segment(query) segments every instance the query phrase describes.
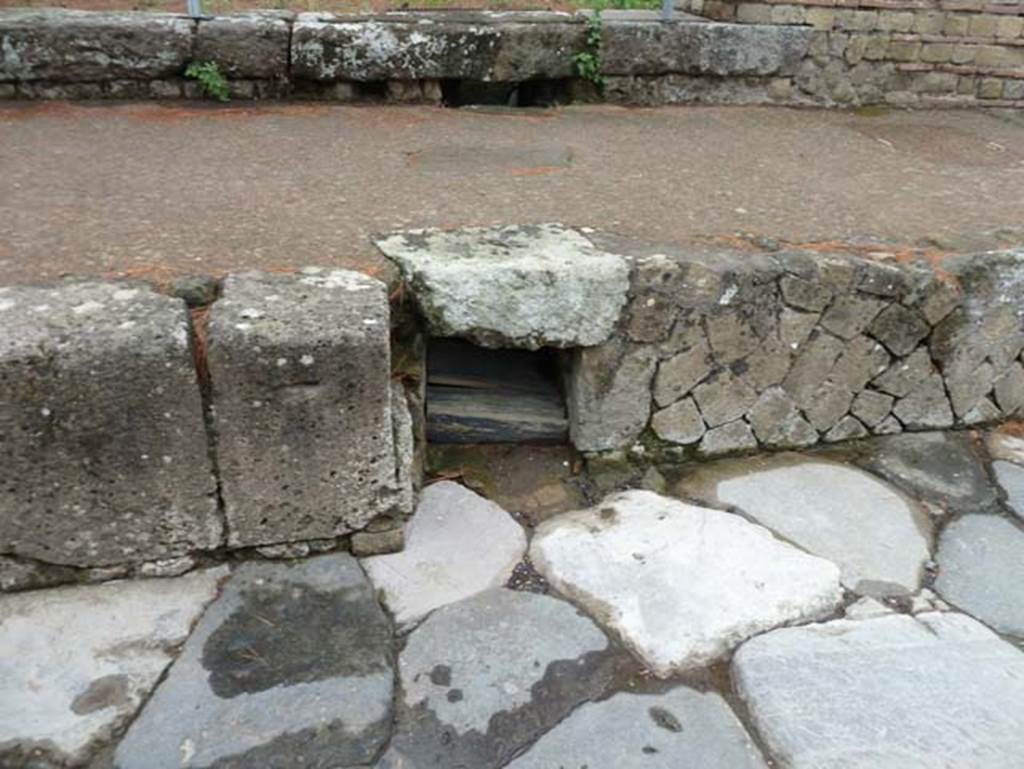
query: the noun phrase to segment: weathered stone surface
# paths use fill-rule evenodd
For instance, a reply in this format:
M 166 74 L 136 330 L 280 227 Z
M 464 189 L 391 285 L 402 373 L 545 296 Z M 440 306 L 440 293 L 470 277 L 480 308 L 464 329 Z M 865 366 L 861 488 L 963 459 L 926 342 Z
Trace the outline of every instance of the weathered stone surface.
M 468 229 L 454 231 L 424 230 L 393 234 L 375 241 L 384 254 L 398 263 L 419 304 L 434 336 L 463 336 L 485 346 L 538 348 L 543 346 L 566 347 L 599 345 L 609 338 L 626 301 L 629 271 L 625 258 L 599 249 L 577 231 L 555 224 Z
M 66 565 L 97 566 L 169 557 L 220 545 L 221 528 L 197 382 L 190 349 L 188 317 L 184 303 L 133 283 L 73 283 L 51 288 L 15 287 L 0 289 L 0 436 L 0 552 Z
M 848 415 L 844 417 L 824 435 L 825 442 L 837 442 L 856 439 L 865 437 L 869 435 L 867 428 L 856 418 Z
M 713 692 L 701 693 L 685 687 L 680 687 L 661 694 L 648 696 L 620 693 L 605 701 L 585 704 L 541 739 L 521 757 L 509 764 L 509 769 L 551 769 L 555 767 L 586 767 L 590 769 L 705 769 L 709 767 L 727 767 L 731 769 L 765 769 L 766 765 L 749 736 L 721 696 Z
M 724 312 L 709 314 L 705 319 L 705 325 L 709 342 L 715 359 L 719 364 L 727 366 L 747 356 L 757 350 L 761 343 L 757 330 L 749 318 L 732 306 Z
M 694 398 L 706 423 L 713 428 L 741 417 L 756 403 L 758 396 L 752 387 L 743 379 L 724 369 L 713 375 L 694 389 Z
M 419 769 L 463 766 L 484 769 L 501 766 L 543 732 L 563 719 L 576 705 L 601 693 L 610 680 L 616 657 L 601 630 L 567 603 L 545 596 L 496 588 L 438 610 L 411 634 L 398 660 L 402 689 L 396 730 L 389 749 L 378 764 L 379 769 Z
M 664 440 L 679 444 L 689 444 L 697 442 L 705 433 L 706 427 L 696 406 L 691 398 L 685 398 L 654 414 L 651 421 L 652 427 L 657 435 Z
M 803 310 L 814 312 L 823 311 L 828 305 L 832 298 L 832 291 L 828 286 L 820 282 L 807 280 L 796 276 L 786 276 L 779 281 L 784 300 L 788 305 Z
M 818 439 L 818 434 L 807 420 L 801 415 L 790 397 L 780 387 L 773 387 L 763 392 L 756 403 L 750 411 L 750 423 L 757 438 L 761 443 L 769 446 L 794 447 L 813 445 Z
M 527 549 L 524 531 L 502 508 L 454 482 L 441 481 L 424 488 L 415 514 L 407 526 L 405 548 L 403 552 L 367 558 L 362 562 L 367 572 L 398 624 L 404 624 L 416 621 L 435 609 L 505 583 Z
M 927 502 L 941 509 L 957 512 L 977 512 L 991 508 L 996 502 L 996 497 L 985 470 L 968 437 L 961 433 L 923 433 L 890 436 L 867 442 L 857 463 L 886 479 L 912 496 Z
M 602 52 L 602 72 L 609 75 L 629 75 L 656 74 L 669 72 L 723 76 L 732 75 L 767 75 L 793 72 L 807 52 L 812 33 L 810 28 L 772 26 L 768 25 L 693 22 L 686 19 L 668 23 L 621 20 L 605 22 Z
M 828 382 L 823 382 L 815 391 L 805 404 L 803 410 L 808 420 L 817 431 L 824 432 L 832 428 L 841 418 L 847 414 L 853 399 L 853 393 L 841 386 Z
M 884 372 L 891 358 L 883 346 L 871 338 L 862 335 L 856 337 L 846 344 L 843 351 L 829 374 L 829 381 L 853 392 L 858 392 L 873 378 Z
M 191 54 L 193 22 L 184 17 L 170 14 L 119 12 L 96 13 L 61 9 L 32 10 L 28 9 L 9 9 L 0 13 L 0 81 L 20 81 L 81 82 L 126 79 L 158 79 L 182 74 Z
M 1014 769 L 1024 751 L 1019 715 L 1024 709 L 1024 654 L 970 618 L 955 613 L 928 613 L 915 616 L 893 615 L 857 622 L 839 620 L 825 624 L 778 630 L 748 641 L 735 655 L 733 663 L 734 683 L 763 739 L 781 766 L 791 769 L 817 769 L 821 767 L 870 767 L 874 769 L 899 769 L 947 766 L 959 769 Z
M 689 505 L 645 491 L 631 491 L 609 497 L 597 507 L 551 518 L 537 528 L 530 551 L 531 561 L 555 587 L 590 610 L 619 635 L 659 677 L 714 661 L 749 636 L 780 625 L 819 617 L 832 611 L 840 602 L 839 570 L 826 560 L 806 554 L 774 538 L 769 531 L 732 514 Z
M 985 444 L 991 457 L 996 460 L 1002 460 L 1024 466 L 1024 437 L 1019 437 L 1011 433 L 1008 428 L 1015 426 L 1024 426 L 1022 423 L 1012 424 L 993 431 L 986 436 Z
M 599 451 L 629 447 L 647 425 L 651 408 L 651 382 L 655 372 L 657 358 L 649 345 L 631 346 L 613 342 L 604 345 L 574 351 L 567 390 L 570 438 L 576 448 L 583 451 Z
M 850 409 L 851 414 L 869 427 L 874 427 L 880 423 L 888 416 L 895 399 L 889 395 L 871 390 L 862 390 L 855 397 Z
M 913 351 L 928 334 L 930 330 L 929 325 L 919 313 L 900 304 L 892 304 L 880 313 L 870 324 L 869 333 L 880 341 L 895 355 L 906 355 Z
M 801 547 L 839 565 L 844 585 L 858 592 L 877 595 L 914 593 L 918 588 L 924 564 L 929 558 L 927 520 L 904 497 L 866 473 L 835 463 L 814 460 L 805 461 L 792 457 L 778 457 L 749 463 L 750 471 L 743 473 L 743 463 L 735 463 L 714 483 L 713 490 L 719 501 L 737 508 Z
M 247 273 L 230 276 L 210 314 L 208 344 L 220 473 L 231 546 L 257 545 L 337 536 L 361 528 L 375 516 L 399 510 L 409 502 L 397 468 L 390 384 L 389 309 L 385 284 L 358 273 L 313 268 L 296 275 Z
M 807 339 L 816 325 L 820 315 L 819 313 L 808 313 L 794 311 L 788 308 L 783 308 L 780 313 L 779 320 L 779 332 L 780 340 L 792 350 L 798 349 Z
M 682 350 L 672 357 L 660 363 L 654 382 L 654 397 L 657 404 L 663 407 L 667 406 L 689 393 L 693 388 L 711 372 L 710 351 L 699 327 L 690 327 L 692 331 L 692 341 L 686 342 Z
M 1024 531 L 1007 519 L 996 515 L 967 515 L 950 523 L 942 533 L 936 558 L 939 568 L 939 574 L 935 587 L 946 600 L 1000 632 L 1024 637 L 1024 560 L 1020 557 L 1024 549 Z
M 884 300 L 852 294 L 838 296 L 820 320 L 821 326 L 842 339 L 848 340 L 852 339 L 868 327 L 887 304 Z
M 757 441 L 749 424 L 742 419 L 708 430 L 697 447 L 703 455 L 712 456 L 737 451 L 742 451 L 757 448 Z
M 200 20 L 196 34 L 194 60 L 216 62 L 220 70 L 225 76 L 233 78 L 268 79 L 288 77 L 289 37 L 289 25 L 283 15 L 270 12 L 255 13 L 251 12 Z
M 830 335 L 814 332 L 802 346 L 789 372 L 781 385 L 801 408 L 812 402 L 815 393 L 828 376 L 844 348 L 843 342 Z
M 390 660 L 390 626 L 357 562 L 348 554 L 325 555 L 296 564 L 249 562 L 238 568 L 220 596 L 203 616 L 174 665 L 118 746 L 113 763 L 119 769 L 290 767 L 360 767 L 371 761 L 387 736 L 390 725 L 393 676 Z
M 363 81 L 459 78 L 475 80 L 516 82 L 536 78 L 561 78 L 574 76 L 573 55 L 583 48 L 584 27 L 580 20 L 567 13 L 494 13 L 467 11 L 456 14 L 417 14 L 394 12 L 367 17 L 311 13 L 299 14 L 294 24 L 291 54 L 293 75 L 301 79 L 325 81 L 346 80 Z
M 996 401 L 1003 414 L 1009 416 L 1024 413 L 1024 367 L 1019 363 L 1013 363 L 994 383 L 994 393 Z
M 217 592 L 218 583 L 229 574 L 225 566 L 174 579 L 145 580 L 43 590 L 0 597 L 0 765 L 7 767 L 83 765 L 93 751 L 115 735 L 134 714 L 173 658 L 171 649 L 185 640 L 193 623 Z
M 1024 520 L 1024 466 L 1005 461 L 999 460 L 992 463 L 992 467 L 996 480 L 1006 494 L 1006 501 L 1011 510 Z

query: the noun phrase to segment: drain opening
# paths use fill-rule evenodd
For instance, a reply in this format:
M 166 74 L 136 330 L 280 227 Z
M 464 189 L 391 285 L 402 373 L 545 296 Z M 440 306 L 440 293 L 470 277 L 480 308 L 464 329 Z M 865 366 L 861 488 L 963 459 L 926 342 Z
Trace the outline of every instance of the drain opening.
M 482 348 L 464 341 L 451 339 L 431 339 L 427 350 L 427 383 L 426 406 L 428 442 L 439 444 L 491 443 L 524 443 L 557 444 L 566 442 L 568 430 L 562 376 L 568 356 L 557 350 L 545 349 L 532 351 Z
M 572 79 L 543 79 L 514 82 L 495 82 L 461 79 L 448 79 L 440 81 L 443 103 L 450 107 L 479 106 L 501 106 L 522 108 L 529 107 L 551 107 L 570 103 L 572 99 Z

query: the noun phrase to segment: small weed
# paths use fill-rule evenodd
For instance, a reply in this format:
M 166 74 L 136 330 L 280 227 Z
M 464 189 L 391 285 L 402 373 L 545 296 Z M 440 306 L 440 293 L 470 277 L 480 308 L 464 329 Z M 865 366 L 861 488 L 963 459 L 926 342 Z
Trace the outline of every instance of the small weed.
M 586 21 L 586 34 L 584 43 L 585 49 L 573 57 L 576 71 L 580 77 L 593 83 L 599 91 L 604 89 L 605 79 L 601 72 L 602 66 L 603 24 L 600 8 L 595 8 Z
M 228 82 L 215 62 L 209 61 L 205 62 L 194 62 L 188 66 L 185 72 L 186 77 L 197 80 L 203 93 L 222 102 L 227 102 L 230 98 Z

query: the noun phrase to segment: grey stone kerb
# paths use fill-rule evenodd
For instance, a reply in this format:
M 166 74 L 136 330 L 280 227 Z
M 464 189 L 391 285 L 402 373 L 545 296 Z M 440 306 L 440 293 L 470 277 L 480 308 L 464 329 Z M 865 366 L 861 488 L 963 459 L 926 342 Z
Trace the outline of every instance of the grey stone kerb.
M 378 247 L 399 266 L 418 301 L 433 336 L 461 336 L 488 347 L 582 347 L 600 344 L 611 336 L 626 300 L 629 283 L 629 269 L 626 258 L 599 249 L 581 233 L 556 223 L 488 229 L 474 228 L 455 231 L 423 230 L 393 234 L 376 240 Z

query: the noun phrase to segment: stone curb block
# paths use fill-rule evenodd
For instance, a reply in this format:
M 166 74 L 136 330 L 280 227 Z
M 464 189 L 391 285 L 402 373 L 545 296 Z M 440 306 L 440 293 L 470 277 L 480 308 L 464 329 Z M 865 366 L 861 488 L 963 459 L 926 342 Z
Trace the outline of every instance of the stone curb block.
M 78 283 L 49 288 L 19 287 L 0 289 L 0 436 L 0 540 L 4 552 L 52 563 L 91 566 L 167 558 L 220 545 L 221 525 L 189 335 L 189 321 L 184 303 L 138 285 L 111 283 Z

